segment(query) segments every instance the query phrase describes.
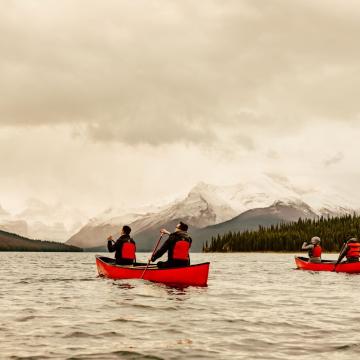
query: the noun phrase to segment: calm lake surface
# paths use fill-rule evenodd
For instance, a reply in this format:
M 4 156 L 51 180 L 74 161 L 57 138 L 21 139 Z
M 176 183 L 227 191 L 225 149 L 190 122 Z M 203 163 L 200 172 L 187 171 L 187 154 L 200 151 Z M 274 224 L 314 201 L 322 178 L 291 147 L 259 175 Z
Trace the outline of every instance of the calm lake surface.
M 360 276 L 332 273 L 314 273 L 294 270 L 293 254 L 192 254 L 192 262 L 211 261 L 209 284 L 208 288 L 196 288 L 176 289 L 140 280 L 114 281 L 97 277 L 94 254 L 84 253 L 0 253 L 0 359 L 244 359 L 358 359 L 360 355 Z M 147 254 L 140 254 L 137 260 L 146 260 Z M 325 257 L 335 258 L 334 254 Z

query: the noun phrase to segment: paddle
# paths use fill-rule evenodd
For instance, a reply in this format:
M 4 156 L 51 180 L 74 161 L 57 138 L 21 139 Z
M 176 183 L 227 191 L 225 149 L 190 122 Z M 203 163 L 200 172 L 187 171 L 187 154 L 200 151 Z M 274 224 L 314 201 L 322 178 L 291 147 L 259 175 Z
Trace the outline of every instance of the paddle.
M 345 241 L 342 246 L 339 254 L 339 259 L 344 249 L 347 244 Z M 331 271 L 334 272 L 336 271 L 336 267 L 338 266 L 338 262 L 334 265 L 334 269 Z
M 144 270 L 141 275 L 140 279 L 142 279 L 144 275 L 150 264 L 152 256 L 154 255 L 161 241 L 164 234 L 165 233 L 161 233 L 160 237 L 157 242 L 155 246 L 151 256 Z

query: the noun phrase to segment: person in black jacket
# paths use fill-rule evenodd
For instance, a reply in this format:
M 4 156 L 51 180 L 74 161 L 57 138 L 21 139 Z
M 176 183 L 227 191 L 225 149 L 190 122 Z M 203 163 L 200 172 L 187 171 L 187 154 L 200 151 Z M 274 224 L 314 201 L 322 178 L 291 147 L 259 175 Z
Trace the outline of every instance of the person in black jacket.
M 116 264 L 121 265 L 129 265 L 133 264 L 136 260 L 135 251 L 136 253 L 136 248 L 135 241 L 130 237 L 131 229 L 128 225 L 124 225 L 121 231 L 121 235 L 115 243 L 111 235 L 107 239 L 108 241 L 107 246 L 109 252 L 115 252 Z
M 168 234 L 169 236 L 160 249 L 155 252 L 151 259 L 152 263 L 155 261 L 167 252 L 168 252 L 168 260 L 165 262 L 159 261 L 157 264 L 159 268 L 174 267 L 178 267 L 189 266 L 190 264 L 189 250 L 191 246 L 192 240 L 187 232 L 188 228 L 188 225 L 180 221 L 176 227 L 175 232 L 171 233 L 165 229 L 161 229 L 160 232 L 162 234 Z

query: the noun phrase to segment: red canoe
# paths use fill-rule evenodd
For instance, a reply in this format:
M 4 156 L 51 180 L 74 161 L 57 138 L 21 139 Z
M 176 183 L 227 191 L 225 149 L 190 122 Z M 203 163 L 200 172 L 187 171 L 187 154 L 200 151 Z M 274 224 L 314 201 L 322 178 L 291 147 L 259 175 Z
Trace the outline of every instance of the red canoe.
M 339 264 L 335 267 L 336 261 L 324 260 L 320 263 L 312 263 L 308 262 L 308 258 L 300 257 L 295 257 L 295 261 L 298 269 L 304 270 L 317 271 L 334 271 L 338 272 L 353 273 L 360 273 L 360 262 L 346 263 L 344 262 Z
M 142 279 L 154 282 L 158 282 L 170 285 L 190 286 L 206 286 L 207 284 L 209 268 L 210 262 L 199 264 L 184 267 L 160 269 L 155 265 L 150 265 L 144 274 Z M 113 279 L 140 279 L 146 267 L 145 265 L 133 266 L 116 265 L 113 259 L 97 255 L 96 256 L 96 263 L 99 275 L 102 276 Z

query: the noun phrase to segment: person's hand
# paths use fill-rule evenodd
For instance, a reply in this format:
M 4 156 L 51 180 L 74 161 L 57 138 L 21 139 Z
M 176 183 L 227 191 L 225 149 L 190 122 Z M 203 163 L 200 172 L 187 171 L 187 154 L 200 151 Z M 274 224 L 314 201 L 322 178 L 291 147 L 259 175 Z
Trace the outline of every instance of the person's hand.
M 109 241 L 113 241 L 113 238 L 111 234 L 107 239 Z
M 163 234 L 168 234 L 169 236 L 170 232 L 169 231 L 163 228 L 163 229 L 160 230 L 160 232 L 163 236 Z

